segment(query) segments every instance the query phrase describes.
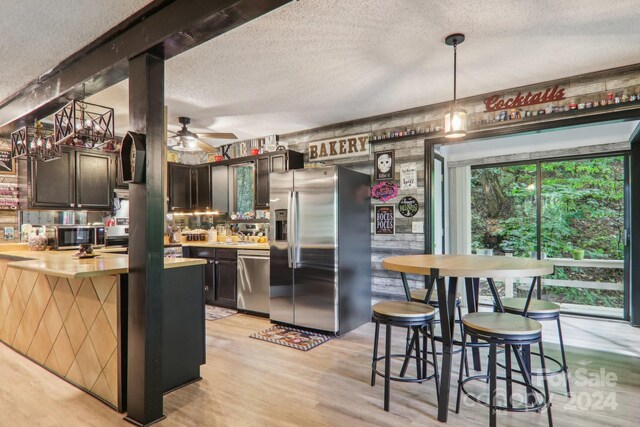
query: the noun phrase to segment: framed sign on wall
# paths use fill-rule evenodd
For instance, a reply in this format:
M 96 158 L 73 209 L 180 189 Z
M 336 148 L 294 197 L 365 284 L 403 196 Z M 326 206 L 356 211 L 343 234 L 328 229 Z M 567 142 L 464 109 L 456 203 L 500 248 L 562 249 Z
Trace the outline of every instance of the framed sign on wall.
M 394 150 L 388 150 L 386 151 L 375 152 L 375 157 L 374 169 L 375 173 L 375 180 L 379 181 L 382 180 L 393 180 L 394 178 L 395 167 L 394 166 Z
M 391 235 L 395 234 L 395 205 L 375 205 L 375 234 L 380 235 Z
M 10 174 L 11 175 L 15 174 L 16 170 L 15 169 L 15 161 L 12 157 L 12 153 L 10 149 L 0 149 L 0 174 L 6 175 Z

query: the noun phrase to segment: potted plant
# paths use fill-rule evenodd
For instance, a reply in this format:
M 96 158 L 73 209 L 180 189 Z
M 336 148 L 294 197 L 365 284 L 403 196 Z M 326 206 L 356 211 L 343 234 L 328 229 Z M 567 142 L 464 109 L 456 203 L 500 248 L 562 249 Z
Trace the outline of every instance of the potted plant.
M 572 250 L 572 256 L 574 260 L 583 260 L 584 258 L 585 251 L 582 249 L 577 248 Z

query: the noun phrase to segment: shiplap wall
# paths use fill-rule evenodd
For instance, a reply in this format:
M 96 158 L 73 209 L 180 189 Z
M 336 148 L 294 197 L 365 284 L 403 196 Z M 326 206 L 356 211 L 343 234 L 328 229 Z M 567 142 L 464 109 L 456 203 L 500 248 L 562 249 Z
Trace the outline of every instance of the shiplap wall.
M 382 259 L 391 256 L 424 253 L 424 235 L 421 226 L 419 233 L 412 233 L 412 222 L 424 222 L 424 139 L 416 135 L 416 138 L 390 143 L 370 143 L 370 154 L 366 156 L 321 162 L 327 165 L 338 165 L 371 175 L 373 185 L 374 152 L 395 149 L 395 175 L 394 180 L 398 185 L 400 166 L 405 163 L 416 162 L 418 177 L 418 188 L 409 190 L 400 190 L 397 197 L 386 202 L 382 202 L 372 199 L 371 223 L 372 259 L 372 289 L 374 296 L 403 295 L 403 287 L 398 273 L 388 272 L 382 268 Z M 375 131 L 382 129 L 401 127 L 414 127 L 414 123 L 424 122 L 424 116 L 415 117 L 408 116 L 391 120 L 374 121 L 370 123 L 351 126 L 337 126 L 333 128 L 324 128 L 320 131 L 309 131 L 280 135 L 280 143 L 287 145 L 289 149 L 305 153 L 305 163 L 308 163 L 308 146 L 310 142 L 331 138 Z M 375 235 L 373 229 L 373 208 L 375 204 L 396 205 L 396 222 L 395 235 Z M 408 195 L 415 197 L 421 206 L 416 216 L 409 218 L 402 217 L 397 210 L 397 204 L 401 198 Z M 423 278 L 419 276 L 409 276 L 411 287 L 424 287 Z

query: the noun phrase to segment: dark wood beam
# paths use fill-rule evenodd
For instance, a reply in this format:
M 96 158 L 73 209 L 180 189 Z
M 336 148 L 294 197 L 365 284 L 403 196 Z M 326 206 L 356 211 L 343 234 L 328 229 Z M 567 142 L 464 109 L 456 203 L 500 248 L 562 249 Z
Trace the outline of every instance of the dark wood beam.
M 128 300 L 128 339 L 127 420 L 137 425 L 148 425 L 163 418 L 162 341 L 164 279 L 164 185 L 163 168 L 165 160 L 164 125 L 164 61 L 159 57 L 146 53 L 131 59 L 129 66 L 129 120 L 131 129 L 146 136 L 146 183 L 130 184 L 130 226 Z
M 640 326 L 640 126 L 638 126 L 633 133 L 630 140 L 631 147 L 629 164 L 630 184 L 630 188 L 628 194 L 630 199 L 629 204 L 630 212 L 628 216 L 629 220 L 630 245 L 629 252 L 629 302 L 629 314 L 631 326 Z
M 166 60 L 260 16 L 290 1 L 285 0 L 164 0 L 153 2 L 133 18 L 64 61 L 52 71 L 0 103 L 0 136 L 7 136 L 18 127 L 50 115 L 71 99 L 80 97 L 85 83 L 87 97 L 127 78 L 129 59 L 146 52 L 151 52 L 156 56 Z

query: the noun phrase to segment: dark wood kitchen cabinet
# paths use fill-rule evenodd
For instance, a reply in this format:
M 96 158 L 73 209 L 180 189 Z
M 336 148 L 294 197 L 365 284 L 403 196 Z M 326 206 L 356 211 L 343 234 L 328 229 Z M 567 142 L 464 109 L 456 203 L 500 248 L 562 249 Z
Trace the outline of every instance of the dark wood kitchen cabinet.
M 256 160 L 256 188 L 255 205 L 256 209 L 269 209 L 269 173 L 303 168 L 303 154 L 298 152 L 286 150 L 288 151 L 278 151 L 259 156 Z
M 21 190 L 26 186 L 27 201 L 26 208 L 101 210 L 110 210 L 115 182 L 115 177 L 113 163 L 113 157 L 109 154 L 86 150 L 74 150 L 64 148 L 61 158 L 47 162 L 32 160 L 22 160 L 18 179 Z
M 193 166 L 174 163 L 168 163 L 168 211 L 198 210 L 207 210 L 211 209 L 212 190 L 211 187 L 211 169 L 210 165 L 203 165 Z
M 115 175 L 112 171 L 112 157 L 104 154 L 88 151 L 75 151 L 76 177 L 76 208 L 88 209 L 110 210 L 113 198 L 113 187 L 115 183 Z
M 24 166 L 27 166 L 28 172 L 27 194 L 28 207 L 37 208 L 73 208 L 75 201 L 75 170 L 74 165 L 75 161 L 74 152 L 64 150 L 60 159 L 47 162 L 31 161 L 24 161 Z M 21 174 L 24 168 L 22 166 L 19 173 Z
M 168 187 L 169 211 L 187 210 L 192 209 L 191 196 L 191 188 L 192 184 L 191 179 L 191 167 L 187 165 L 168 163 Z
M 191 172 L 192 176 L 192 196 L 194 209 L 203 210 L 207 210 L 211 209 L 212 203 L 211 174 L 211 169 L 210 165 L 202 165 L 193 167 Z
M 205 267 L 204 291 L 206 303 L 235 309 L 237 306 L 237 251 L 234 249 L 215 249 L 207 247 L 199 247 L 193 246 L 183 251 L 183 256 L 194 258 L 202 258 L 207 260 Z

